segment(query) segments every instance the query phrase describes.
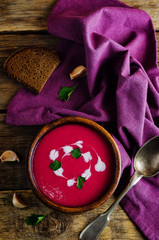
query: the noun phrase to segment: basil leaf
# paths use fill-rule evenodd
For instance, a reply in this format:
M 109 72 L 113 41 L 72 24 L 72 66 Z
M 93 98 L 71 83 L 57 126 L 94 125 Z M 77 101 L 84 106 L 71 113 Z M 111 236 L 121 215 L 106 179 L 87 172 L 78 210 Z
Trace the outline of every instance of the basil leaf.
M 45 217 L 47 216 L 45 215 L 38 215 L 32 214 L 31 216 L 27 217 L 28 218 L 24 221 L 29 225 L 35 226 Z
M 53 164 L 52 162 L 49 166 L 52 170 L 56 171 L 57 170 L 61 167 L 61 162 L 60 162 L 56 160 L 54 162 L 53 160 Z
M 62 87 L 58 93 L 59 99 L 63 100 L 64 101 L 68 101 L 71 95 L 77 86 L 79 84 L 77 84 L 72 87 Z
M 76 158 L 76 159 L 80 157 L 81 155 L 81 150 L 79 148 L 75 148 L 75 149 L 71 151 L 72 157 Z
M 77 179 L 77 186 L 80 190 L 82 188 L 84 184 L 82 183 L 86 181 L 87 180 L 83 177 L 79 176 Z

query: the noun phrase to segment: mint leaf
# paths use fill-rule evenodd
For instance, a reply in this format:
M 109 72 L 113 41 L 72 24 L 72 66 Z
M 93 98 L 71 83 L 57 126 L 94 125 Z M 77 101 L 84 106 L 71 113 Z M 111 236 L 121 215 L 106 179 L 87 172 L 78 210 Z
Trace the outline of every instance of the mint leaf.
M 75 149 L 71 151 L 72 157 L 76 158 L 76 159 L 80 157 L 81 155 L 81 150 L 79 148 L 75 148 Z
M 77 86 L 79 84 L 77 84 L 72 87 L 62 87 L 58 93 L 59 99 L 63 100 L 64 101 L 68 101 L 71 95 Z
M 50 167 L 50 168 L 55 171 L 59 169 L 61 166 L 61 162 L 60 162 L 56 160 L 48 166 Z
M 77 186 L 80 190 L 82 188 L 84 184 L 82 183 L 86 181 L 87 180 L 83 177 L 79 176 L 77 179 Z
M 35 226 L 45 217 L 47 216 L 45 215 L 38 215 L 32 214 L 31 216 L 27 217 L 28 218 L 24 221 L 29 225 Z

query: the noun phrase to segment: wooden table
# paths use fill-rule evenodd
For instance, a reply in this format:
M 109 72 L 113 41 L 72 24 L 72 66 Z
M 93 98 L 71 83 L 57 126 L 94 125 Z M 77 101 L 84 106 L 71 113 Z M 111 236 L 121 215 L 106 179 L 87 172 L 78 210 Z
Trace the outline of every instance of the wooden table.
M 37 199 L 29 188 L 26 176 L 25 165 L 25 157 L 29 145 L 41 127 L 42 126 L 29 126 L 25 127 L 19 126 L 10 126 L 5 123 L 8 104 L 17 91 L 21 88 L 21 85 L 11 79 L 4 73 L 3 66 L 5 59 L 16 50 L 22 47 L 37 45 L 48 47 L 54 47 L 58 43 L 58 39 L 48 34 L 46 27 L 47 16 L 54 5 L 56 0 L 29 0 L 25 1 L 19 0 L 0 0 L 0 62 L 1 66 L 0 75 L 0 154 L 5 150 L 10 149 L 16 152 L 20 159 L 20 163 L 0 163 L 0 239 L 19 240 L 35 239 L 42 240 L 46 239 L 63 240 L 76 240 L 81 230 L 100 213 L 104 211 L 113 202 L 114 196 L 99 208 L 82 214 L 71 215 L 57 212 L 46 207 Z M 137 227 L 133 223 L 119 205 L 112 214 L 110 223 L 101 235 L 100 239 L 106 240 L 134 240 L 139 240 L 146 239 Z M 131 6 L 145 10 L 152 18 L 156 32 L 157 38 L 159 43 L 159 4 L 158 0 L 123 0 L 123 2 Z M 47 214 L 47 217 L 35 227 L 27 225 L 24 221 L 31 213 L 38 214 Z M 18 193 L 28 204 L 28 208 L 23 210 L 15 208 L 12 204 L 12 196 L 14 192 Z

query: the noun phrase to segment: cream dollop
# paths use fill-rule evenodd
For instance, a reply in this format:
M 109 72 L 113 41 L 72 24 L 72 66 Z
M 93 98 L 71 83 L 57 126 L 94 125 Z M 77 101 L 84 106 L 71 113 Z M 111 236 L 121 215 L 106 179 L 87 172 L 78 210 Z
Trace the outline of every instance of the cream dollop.
M 69 187 L 75 185 L 73 184 L 77 182 L 73 179 L 75 178 L 67 180 L 67 186 Z
M 70 154 L 73 149 L 74 148 L 68 145 L 67 145 L 63 147 L 62 148 L 64 152 L 65 153 L 63 157 L 67 155 L 71 155 Z
M 92 175 L 90 169 L 90 167 L 84 171 L 84 174 L 83 172 L 81 176 L 85 178 L 85 180 L 88 180 L 91 176 Z
M 50 159 L 54 161 L 55 160 L 59 157 L 59 152 L 57 150 L 53 149 L 52 151 L 51 149 L 50 156 L 49 154 Z
M 98 172 L 102 172 L 105 171 L 106 167 L 105 163 L 103 162 L 99 156 L 98 155 L 98 160 L 95 166 L 95 170 Z
M 92 157 L 90 152 L 85 152 L 87 153 L 83 153 L 82 155 L 84 159 L 84 160 L 86 163 L 90 161 L 91 159 L 92 161 Z
M 65 177 L 63 175 L 63 171 L 64 171 L 62 167 L 61 166 L 58 170 L 54 171 L 55 175 L 62 177 Z

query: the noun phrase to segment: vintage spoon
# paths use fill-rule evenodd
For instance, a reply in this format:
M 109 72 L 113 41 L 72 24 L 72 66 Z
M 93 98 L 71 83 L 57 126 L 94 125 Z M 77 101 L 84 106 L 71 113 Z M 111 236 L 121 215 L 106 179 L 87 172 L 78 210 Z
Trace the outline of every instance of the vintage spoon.
M 151 139 L 142 146 L 138 151 L 135 156 L 134 161 L 134 165 L 135 171 L 128 184 L 121 194 L 117 197 L 116 201 L 109 207 L 107 211 L 101 214 L 92 222 L 82 231 L 79 237 L 80 240 L 97 240 L 101 234 L 107 224 L 108 224 L 110 215 L 114 209 L 130 189 L 133 186 L 143 177 L 152 177 L 159 173 L 159 136 L 158 136 Z

